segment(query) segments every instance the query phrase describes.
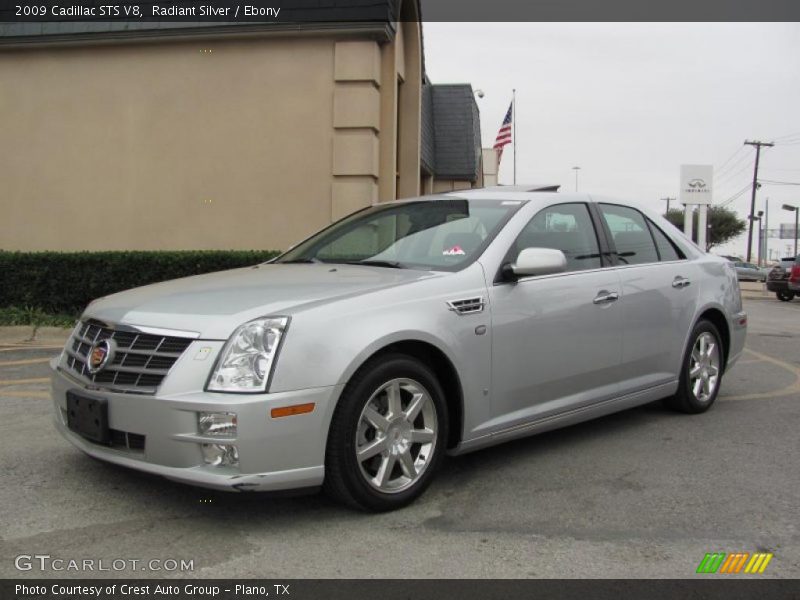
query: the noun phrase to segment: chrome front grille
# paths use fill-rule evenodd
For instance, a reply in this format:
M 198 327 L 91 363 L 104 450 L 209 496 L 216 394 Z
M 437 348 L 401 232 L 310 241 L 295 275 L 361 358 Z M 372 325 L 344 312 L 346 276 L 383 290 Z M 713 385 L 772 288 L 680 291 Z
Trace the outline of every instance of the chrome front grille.
M 124 392 L 145 393 L 154 393 L 173 365 L 192 342 L 194 338 L 168 336 L 111 328 L 94 321 L 86 321 L 79 324 L 66 346 L 66 367 L 74 376 L 91 386 Z M 94 344 L 104 340 L 113 340 L 115 345 L 114 356 L 105 367 L 95 373 L 90 373 L 87 366 L 88 356 Z

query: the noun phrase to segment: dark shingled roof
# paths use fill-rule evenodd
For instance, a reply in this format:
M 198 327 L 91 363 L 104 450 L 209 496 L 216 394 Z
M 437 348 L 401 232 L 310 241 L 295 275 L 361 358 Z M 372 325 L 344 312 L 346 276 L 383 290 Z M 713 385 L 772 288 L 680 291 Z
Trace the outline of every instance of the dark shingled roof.
M 427 82 L 422 86 L 421 101 L 421 168 L 429 174 L 434 174 L 435 170 L 435 149 L 433 113 L 433 100 L 432 85 Z
M 422 165 L 434 173 L 437 179 L 445 179 L 475 181 L 479 178 L 481 162 L 481 137 L 479 113 L 472 86 L 468 84 L 428 84 L 423 87 L 421 145 Z

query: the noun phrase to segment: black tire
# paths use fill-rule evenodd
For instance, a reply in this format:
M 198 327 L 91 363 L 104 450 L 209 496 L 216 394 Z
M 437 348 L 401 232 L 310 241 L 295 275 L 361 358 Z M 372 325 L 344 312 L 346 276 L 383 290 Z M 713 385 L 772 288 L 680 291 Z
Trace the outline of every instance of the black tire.
M 422 494 L 430 483 L 445 453 L 448 436 L 448 414 L 443 390 L 434 373 L 416 358 L 402 354 L 387 354 L 371 360 L 361 367 L 344 389 L 332 419 L 326 447 L 324 492 L 332 498 L 358 509 L 377 512 L 394 510 L 406 506 Z M 373 395 L 388 383 L 397 379 L 409 380 L 422 386 L 432 401 L 436 427 L 433 444 L 424 467 L 416 480 L 407 488 L 389 493 L 381 491 L 369 483 L 356 454 L 356 448 L 359 439 L 362 413 Z M 411 444 L 409 452 L 416 451 L 418 460 L 421 456 L 422 447 Z M 384 461 L 382 454 L 373 458 Z M 432 412 L 428 410 L 429 419 Z
M 721 386 L 724 371 L 725 351 L 721 341 L 721 337 L 715 325 L 709 321 L 701 320 L 695 325 L 686 348 L 681 369 L 678 391 L 674 396 L 666 399 L 667 406 L 678 411 L 690 414 L 698 414 L 706 411 L 714 404 Z M 690 372 L 692 365 L 692 352 L 700 337 L 709 333 L 714 339 L 718 352 L 719 360 L 718 373 L 715 387 L 709 397 L 702 399 L 695 395 L 691 385 Z
M 793 299 L 795 294 L 791 291 L 787 290 L 781 290 L 776 292 L 776 296 L 780 301 L 787 302 Z

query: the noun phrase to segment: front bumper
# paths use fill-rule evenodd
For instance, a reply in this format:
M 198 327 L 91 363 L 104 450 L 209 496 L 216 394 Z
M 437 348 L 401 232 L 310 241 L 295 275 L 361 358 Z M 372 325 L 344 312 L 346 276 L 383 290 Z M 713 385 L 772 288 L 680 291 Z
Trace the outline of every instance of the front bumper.
M 201 487 L 232 491 L 272 491 L 316 487 L 322 484 L 324 476 L 324 456 L 328 430 L 334 406 L 343 386 L 334 386 L 287 392 L 254 395 L 211 393 L 200 391 L 150 395 L 111 392 L 87 389 L 58 366 L 58 360 L 51 362 L 52 399 L 54 403 L 56 429 L 71 443 L 89 455 L 102 460 Z M 143 437 L 143 448 L 126 444 L 111 446 L 92 442 L 68 429 L 66 415 L 66 394 L 68 390 L 85 397 L 107 399 L 109 427 L 114 430 Z M 237 414 L 238 426 L 236 436 L 223 438 L 199 435 L 198 412 L 232 412 Z M 202 443 L 221 443 L 237 445 L 239 466 L 210 466 L 203 461 Z M 316 407 L 310 413 L 273 419 L 270 414 L 272 408 L 312 402 Z

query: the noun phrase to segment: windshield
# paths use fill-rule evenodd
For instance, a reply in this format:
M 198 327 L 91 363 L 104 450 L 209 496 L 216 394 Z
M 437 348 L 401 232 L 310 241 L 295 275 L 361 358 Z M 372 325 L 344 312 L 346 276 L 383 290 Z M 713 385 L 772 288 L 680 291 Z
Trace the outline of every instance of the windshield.
M 520 206 L 521 202 L 500 202 L 481 200 L 448 199 L 444 200 L 421 200 L 397 204 L 377 205 L 358 212 L 332 225 L 276 259 L 275 263 L 355 263 L 385 267 L 456 271 L 465 267 L 476 259 Z

